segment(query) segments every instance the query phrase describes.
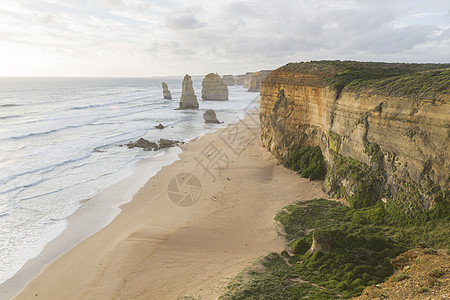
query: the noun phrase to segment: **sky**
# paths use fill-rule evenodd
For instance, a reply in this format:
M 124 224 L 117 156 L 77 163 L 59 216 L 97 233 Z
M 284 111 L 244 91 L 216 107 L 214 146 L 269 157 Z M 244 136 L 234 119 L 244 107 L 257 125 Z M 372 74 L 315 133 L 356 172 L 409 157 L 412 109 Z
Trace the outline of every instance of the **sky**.
M 225 0 L 19 0 L 1 0 L 0 11 L 0 76 L 102 76 L 131 77 L 197 75 L 213 72 L 221 74 L 237 74 L 264 69 L 274 69 L 289 62 L 329 59 L 369 61 L 408 62 L 450 62 L 450 0 Z

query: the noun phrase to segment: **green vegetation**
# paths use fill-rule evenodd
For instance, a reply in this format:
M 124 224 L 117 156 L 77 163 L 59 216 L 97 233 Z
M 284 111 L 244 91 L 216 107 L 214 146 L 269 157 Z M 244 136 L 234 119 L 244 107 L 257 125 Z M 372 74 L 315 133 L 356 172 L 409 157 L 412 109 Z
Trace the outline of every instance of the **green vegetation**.
M 331 152 L 334 157 L 334 165 L 329 170 L 326 176 L 326 179 L 329 183 L 332 192 L 336 194 L 340 198 L 344 198 L 348 200 L 352 208 L 357 208 L 368 207 L 376 204 L 382 198 L 382 190 L 380 187 L 382 184 L 382 180 L 372 173 L 370 167 L 366 164 L 357 160 L 343 156 L 331 151 Z M 348 181 L 348 190 L 341 184 L 344 180 Z
M 450 90 L 450 64 L 418 64 L 396 63 L 370 62 L 344 61 L 335 60 L 337 61 L 316 61 L 296 63 L 290 63 L 282 67 L 275 71 L 275 75 L 279 72 L 306 73 L 314 75 L 314 78 L 297 78 L 293 77 L 277 78 L 277 82 L 282 83 L 297 84 L 307 79 L 309 85 L 321 86 L 325 84 L 334 88 L 339 96 L 340 92 L 345 88 L 349 90 L 358 92 L 370 90 L 387 95 L 421 97 L 435 97 L 439 94 L 448 94 Z M 284 79 L 287 82 L 279 82 Z
M 317 179 L 324 179 L 327 171 L 326 166 L 320 147 L 316 146 L 316 147 L 305 146 L 295 150 L 289 154 L 283 165 L 291 169 L 300 173 L 302 177 L 306 178 Z
M 423 213 L 423 217 L 414 219 L 391 215 L 386 205 L 380 202 L 369 208 L 352 209 L 334 201 L 319 199 L 289 205 L 276 215 L 275 219 L 280 222 L 283 227 L 292 252 L 279 254 L 273 253 L 263 259 L 264 271 L 254 272 L 239 277 L 229 285 L 227 293 L 219 299 L 251 299 L 331 299 L 348 298 L 360 295 L 364 287 L 382 282 L 394 272 L 389 260 L 406 250 L 414 247 L 419 243 L 436 247 L 450 247 L 450 205 L 441 203 L 443 207 Z M 325 251 L 308 252 L 314 240 L 316 249 L 320 244 Z M 442 270 L 434 270 L 429 273 L 431 279 L 442 276 Z M 394 282 L 409 279 L 407 274 L 401 273 L 395 277 Z
M 441 70 L 426 71 L 401 75 L 382 79 L 369 81 L 361 80 L 356 80 L 347 85 L 345 89 L 359 92 L 371 90 L 376 93 L 391 96 L 401 97 L 405 96 L 410 97 L 415 97 L 435 99 L 440 94 L 450 94 L 450 69 L 445 69 Z
M 406 274 L 402 273 L 400 273 L 394 277 L 393 280 L 395 282 L 403 281 L 404 280 L 410 278 L 410 276 Z

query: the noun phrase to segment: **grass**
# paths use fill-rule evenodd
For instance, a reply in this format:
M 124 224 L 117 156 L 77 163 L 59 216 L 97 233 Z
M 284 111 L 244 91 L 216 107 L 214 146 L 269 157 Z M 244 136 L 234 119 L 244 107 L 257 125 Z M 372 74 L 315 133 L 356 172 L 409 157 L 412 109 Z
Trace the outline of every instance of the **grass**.
M 418 64 L 371 62 L 344 61 L 335 60 L 337 61 L 317 61 L 294 63 L 290 63 L 281 67 L 273 72 L 273 80 L 277 80 L 277 83 L 292 84 L 298 84 L 307 83 L 311 86 L 321 86 L 325 85 L 334 88 L 339 96 L 340 92 L 345 88 L 352 91 L 365 91 L 369 90 L 387 95 L 404 96 L 408 96 L 435 97 L 440 94 L 448 94 L 450 89 L 449 73 L 450 64 Z M 275 76 L 282 73 L 303 74 L 307 74 L 315 75 L 312 77 L 298 76 Z M 270 75 L 264 82 L 270 82 L 272 79 Z
M 266 271 L 250 273 L 248 281 L 242 280 L 229 286 L 228 292 L 219 299 L 337 299 L 358 296 L 366 286 L 379 284 L 394 272 L 390 260 L 406 250 L 414 247 L 419 243 L 441 248 L 449 248 L 450 235 L 449 216 L 443 211 L 423 212 L 429 216 L 413 220 L 409 219 L 393 218 L 381 202 L 370 208 L 351 209 L 335 201 L 317 199 L 309 201 L 295 203 L 286 207 L 274 217 L 283 227 L 287 241 L 291 249 L 290 255 L 285 250 L 282 254 L 272 253 L 265 258 L 263 264 Z M 309 252 L 314 238 L 318 241 L 326 241 L 328 251 Z M 429 275 L 430 280 L 443 276 L 441 270 L 433 270 Z M 409 275 L 402 273 L 395 277 L 394 281 L 406 280 Z

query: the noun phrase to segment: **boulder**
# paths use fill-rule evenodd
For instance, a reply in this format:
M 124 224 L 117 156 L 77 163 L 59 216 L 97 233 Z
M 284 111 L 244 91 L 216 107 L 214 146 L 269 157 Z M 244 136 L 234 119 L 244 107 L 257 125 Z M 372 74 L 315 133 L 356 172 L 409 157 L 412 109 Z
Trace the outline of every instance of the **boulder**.
M 171 92 L 169 91 L 168 86 L 165 82 L 162 82 L 163 94 L 164 99 L 172 100 Z
M 165 127 L 160 123 L 159 125 L 155 126 L 155 128 L 160 129 L 164 129 Z
M 245 76 L 246 75 L 237 75 L 235 78 L 235 84 L 238 85 L 242 85 L 244 84 Z
M 142 148 L 145 150 L 149 150 L 158 149 L 158 144 L 153 142 L 149 142 L 148 140 L 141 138 L 139 140 L 135 142 L 131 142 L 127 144 L 127 147 L 131 149 L 136 147 L 141 148 Z
M 159 149 L 172 147 L 176 146 L 181 142 L 177 141 L 171 140 L 161 138 L 159 142 Z
M 202 82 L 202 100 L 228 100 L 228 89 L 226 84 L 224 83 L 219 75 L 212 73 L 208 73 L 210 74 L 206 75 Z
M 323 230 L 315 230 L 313 234 L 313 241 L 311 246 L 309 250 L 310 253 L 314 253 L 318 251 L 325 252 L 330 252 L 331 250 L 332 238 L 332 233 L 328 231 Z
M 217 120 L 216 114 L 214 110 L 208 109 L 203 115 L 203 117 L 205 121 L 205 123 L 211 123 L 220 124 L 221 122 Z
M 192 80 L 190 76 L 186 74 L 183 81 L 182 86 L 182 95 L 180 99 L 179 109 L 198 109 L 199 105 L 194 91 L 193 86 Z
M 233 76 L 234 75 L 224 75 L 222 78 L 223 82 L 228 86 L 232 86 L 235 85 L 235 80 Z

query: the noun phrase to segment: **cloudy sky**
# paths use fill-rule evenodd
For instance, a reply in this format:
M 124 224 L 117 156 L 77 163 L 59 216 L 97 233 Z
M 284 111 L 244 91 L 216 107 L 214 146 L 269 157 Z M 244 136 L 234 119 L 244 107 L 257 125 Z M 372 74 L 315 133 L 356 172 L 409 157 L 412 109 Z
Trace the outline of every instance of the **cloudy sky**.
M 146 76 L 218 73 L 223 74 L 234 74 L 278 67 L 288 62 L 327 59 L 411 62 L 450 62 L 450 0 L 226 0 L 5 0 L 1 0 L 0 13 L 0 76 Z

